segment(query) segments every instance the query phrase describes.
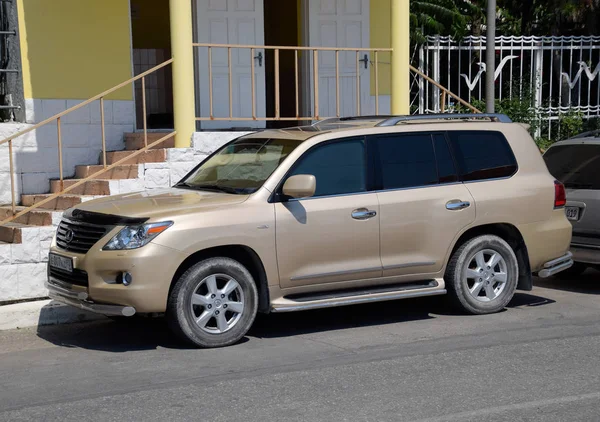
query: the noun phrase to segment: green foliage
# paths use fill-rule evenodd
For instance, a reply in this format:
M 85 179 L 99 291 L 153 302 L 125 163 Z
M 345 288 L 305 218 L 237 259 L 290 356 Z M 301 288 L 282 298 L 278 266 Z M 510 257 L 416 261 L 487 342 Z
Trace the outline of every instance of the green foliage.
M 480 9 L 473 3 L 467 0 L 412 0 L 410 3 L 410 36 L 413 43 L 420 44 L 425 42 L 428 35 L 451 35 L 457 38 L 461 38 L 467 34 L 468 30 L 468 18 L 477 13 L 481 13 Z

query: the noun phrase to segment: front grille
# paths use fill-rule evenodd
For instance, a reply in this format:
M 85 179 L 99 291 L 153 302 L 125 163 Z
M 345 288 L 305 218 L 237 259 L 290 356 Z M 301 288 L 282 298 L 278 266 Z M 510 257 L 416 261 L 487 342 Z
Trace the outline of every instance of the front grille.
M 61 249 L 78 253 L 87 253 L 91 247 L 101 239 L 108 231 L 111 227 L 84 222 L 63 219 L 58 227 L 57 234 L 57 246 Z
M 61 282 L 74 285 L 86 287 L 88 286 L 88 276 L 87 272 L 73 268 L 73 272 L 71 273 L 48 266 L 48 275 L 53 278 Z

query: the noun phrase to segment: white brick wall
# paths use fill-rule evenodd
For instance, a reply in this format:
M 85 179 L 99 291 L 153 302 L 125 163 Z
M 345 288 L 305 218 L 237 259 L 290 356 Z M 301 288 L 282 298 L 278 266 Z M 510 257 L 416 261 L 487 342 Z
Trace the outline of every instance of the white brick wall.
M 14 153 L 13 160 L 17 173 L 15 180 L 18 197 L 22 193 L 44 193 L 49 191 L 49 180 L 58 177 L 57 127 L 55 123 L 50 123 L 15 140 L 13 144 Z M 75 166 L 83 164 L 97 164 L 101 149 L 101 136 L 99 100 L 63 117 L 61 127 L 63 145 L 64 177 L 70 177 L 74 175 Z M 133 101 L 123 101 L 105 100 L 106 143 L 109 150 L 124 150 L 123 134 L 134 130 L 135 115 Z M 26 99 L 25 103 L 27 124 L 0 123 L 0 139 L 3 139 L 28 127 L 80 103 L 82 100 L 56 99 Z M 0 205 L 11 202 L 10 189 L 10 179 L 8 168 L 7 146 L 0 147 Z
M 62 214 L 61 212 L 53 212 L 53 226 L 24 228 L 22 232 L 23 244 L 0 245 L 0 303 L 11 300 L 43 297 L 47 295 L 44 283 L 46 276 L 46 265 L 49 247 Z M 194 134 L 193 148 L 179 149 L 169 149 L 166 163 L 156 163 L 140 164 L 140 176 L 136 179 L 114 180 L 109 181 L 111 195 L 129 193 L 148 189 L 167 188 L 178 182 L 184 175 L 216 149 L 244 133 L 236 132 L 210 132 Z M 39 189 L 48 185 L 47 173 L 34 173 L 21 174 L 21 178 L 27 180 L 26 188 L 34 190 L 30 193 L 41 193 Z M 78 148 L 71 148 L 69 152 L 81 159 L 85 159 L 86 155 Z M 81 113 L 72 125 L 83 125 L 82 121 L 88 118 L 86 113 Z M 43 161 L 37 160 L 38 165 L 43 166 Z M 88 201 L 94 197 L 84 197 Z M 59 105 L 51 103 L 53 107 Z M 0 188 L 2 182 L 0 176 Z

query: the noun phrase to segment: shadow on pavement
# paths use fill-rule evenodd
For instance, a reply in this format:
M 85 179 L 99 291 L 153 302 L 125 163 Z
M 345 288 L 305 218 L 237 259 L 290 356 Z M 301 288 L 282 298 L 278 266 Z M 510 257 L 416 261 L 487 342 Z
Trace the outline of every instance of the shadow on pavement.
M 534 286 L 571 292 L 591 294 L 600 295 L 600 271 L 593 269 L 587 269 L 582 275 L 565 277 L 554 276 L 546 279 L 534 278 Z
M 421 320 L 433 320 L 438 315 L 466 315 L 448 304 L 445 296 L 430 297 L 391 301 L 308 311 L 265 315 L 259 314 L 247 337 L 241 343 L 248 341 L 248 337 L 265 338 L 282 338 L 311 333 L 341 330 L 360 327 L 367 327 Z M 106 319 L 92 322 L 38 327 L 37 336 L 58 346 L 119 353 L 131 351 L 151 350 L 159 348 L 178 349 L 194 348 L 173 335 L 170 331 L 164 318 L 134 318 L 115 321 Z M 518 293 L 507 307 L 539 306 L 555 302 L 548 299 L 527 293 Z

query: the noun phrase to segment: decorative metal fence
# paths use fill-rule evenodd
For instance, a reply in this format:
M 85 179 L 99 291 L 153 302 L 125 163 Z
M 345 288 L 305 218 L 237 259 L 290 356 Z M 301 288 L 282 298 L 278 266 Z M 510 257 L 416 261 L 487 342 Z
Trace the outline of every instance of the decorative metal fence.
M 496 38 L 495 96 L 498 100 L 515 99 L 529 104 L 537 119 L 537 135 L 552 139 L 560 128 L 562 117 L 574 113 L 587 120 L 600 117 L 600 36 L 530 37 L 509 37 L 501 36 Z M 417 56 L 413 61 L 421 71 L 465 100 L 476 103 L 485 100 L 485 37 L 467 37 L 459 42 L 449 37 L 429 37 L 426 44 L 420 47 Z M 412 87 L 415 109 L 422 113 L 453 109 L 456 103 L 452 98 L 442 95 L 439 89 L 420 78 Z

